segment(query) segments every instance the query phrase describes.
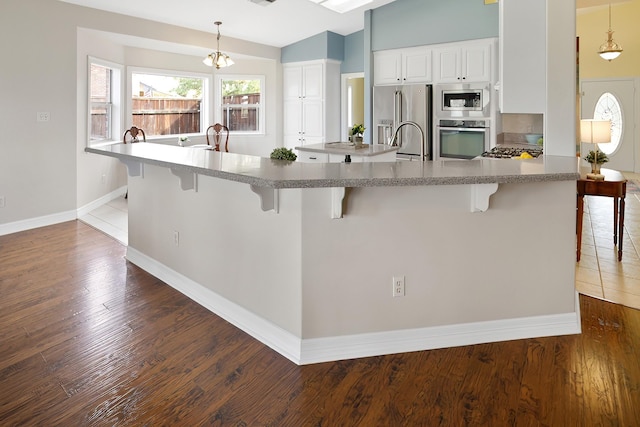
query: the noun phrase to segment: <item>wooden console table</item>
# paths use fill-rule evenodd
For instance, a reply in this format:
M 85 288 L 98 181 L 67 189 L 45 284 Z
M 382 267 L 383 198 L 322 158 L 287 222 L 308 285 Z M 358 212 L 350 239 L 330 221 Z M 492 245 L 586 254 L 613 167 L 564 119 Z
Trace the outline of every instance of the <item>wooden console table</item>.
M 581 170 L 581 176 L 577 183 L 577 219 L 576 223 L 577 241 L 577 261 L 580 261 L 584 202 L 584 195 L 614 197 L 614 243 L 618 249 L 618 261 L 621 261 L 623 248 L 623 234 L 625 203 L 626 189 L 627 180 L 620 172 L 613 170 L 602 168 L 600 173 L 605 176 L 605 180 L 594 180 L 586 178 L 587 170 L 585 169 Z

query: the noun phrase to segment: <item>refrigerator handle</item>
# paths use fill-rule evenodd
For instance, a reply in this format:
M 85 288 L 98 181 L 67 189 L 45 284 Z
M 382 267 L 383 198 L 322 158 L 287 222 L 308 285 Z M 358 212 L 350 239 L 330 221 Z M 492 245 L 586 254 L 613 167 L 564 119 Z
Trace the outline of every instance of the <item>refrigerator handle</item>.
M 396 90 L 394 96 L 394 110 L 393 125 L 393 129 L 392 131 L 395 135 L 395 132 L 402 121 L 402 91 Z M 401 135 L 398 135 L 398 139 L 397 143 L 400 147 L 402 144 Z

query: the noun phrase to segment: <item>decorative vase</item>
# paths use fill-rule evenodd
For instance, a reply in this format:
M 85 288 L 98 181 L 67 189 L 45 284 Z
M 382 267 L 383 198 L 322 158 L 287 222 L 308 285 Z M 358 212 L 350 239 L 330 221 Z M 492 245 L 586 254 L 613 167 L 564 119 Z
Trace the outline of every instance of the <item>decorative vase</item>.
M 595 174 L 600 174 L 601 169 L 601 165 L 594 162 L 595 163 L 591 163 L 591 172 Z

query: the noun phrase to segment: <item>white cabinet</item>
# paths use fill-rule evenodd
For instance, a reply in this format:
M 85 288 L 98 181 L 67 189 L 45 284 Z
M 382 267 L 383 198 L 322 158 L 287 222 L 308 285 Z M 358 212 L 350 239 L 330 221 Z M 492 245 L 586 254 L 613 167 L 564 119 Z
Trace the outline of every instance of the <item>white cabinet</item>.
M 499 2 L 499 29 L 500 33 L 499 50 L 500 65 L 499 78 L 498 108 L 504 113 L 544 113 L 546 108 L 546 26 L 539 23 L 546 21 L 546 0 L 510 0 Z
M 417 47 L 413 48 L 398 49 L 374 52 L 374 85 L 393 85 L 409 83 L 430 83 L 432 80 L 432 53 L 430 49 L 426 47 Z
M 492 53 L 495 40 L 491 39 L 483 39 L 483 40 L 454 43 L 442 45 L 434 50 L 434 82 L 439 83 L 468 82 L 489 82 L 493 80 L 491 75 L 492 67 Z
M 324 60 L 287 64 L 283 65 L 283 128 L 284 146 L 290 148 L 297 146 L 324 142 L 329 139 L 338 141 L 339 137 L 340 112 L 335 106 L 339 105 L 340 95 L 340 70 L 339 63 L 335 61 Z

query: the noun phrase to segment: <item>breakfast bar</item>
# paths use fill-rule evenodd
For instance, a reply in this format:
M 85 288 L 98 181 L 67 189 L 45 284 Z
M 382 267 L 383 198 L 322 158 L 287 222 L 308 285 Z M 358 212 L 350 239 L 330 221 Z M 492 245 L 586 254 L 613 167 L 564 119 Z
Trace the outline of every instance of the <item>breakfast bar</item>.
M 388 162 L 317 163 L 293 162 L 195 148 L 141 143 L 88 148 L 87 152 L 118 158 L 127 166 L 129 177 L 129 245 L 126 258 L 298 364 L 309 363 L 529 337 L 580 333 L 580 316 L 574 286 L 575 264 L 575 199 L 578 168 L 574 157 L 548 156 L 526 160 L 483 159 L 427 162 L 396 161 Z M 402 295 L 394 294 L 394 283 L 400 277 L 405 285 Z

